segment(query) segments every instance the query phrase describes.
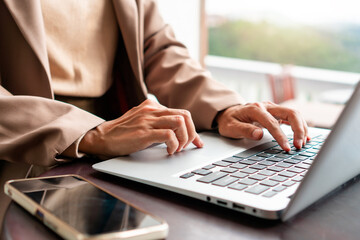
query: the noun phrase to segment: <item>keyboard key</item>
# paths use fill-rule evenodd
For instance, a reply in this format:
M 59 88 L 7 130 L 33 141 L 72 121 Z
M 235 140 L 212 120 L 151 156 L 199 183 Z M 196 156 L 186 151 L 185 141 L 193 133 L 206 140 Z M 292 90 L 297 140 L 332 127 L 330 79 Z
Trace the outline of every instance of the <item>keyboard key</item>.
M 230 166 L 231 168 L 242 169 L 247 167 L 248 165 L 238 163 L 234 163 L 236 164 L 233 164 Z
M 292 166 L 292 164 L 282 162 L 278 164 L 277 163 L 276 167 L 287 168 L 288 168 Z
M 238 173 L 231 174 L 232 177 L 243 178 L 247 177 L 249 174 L 244 173 L 240 172 L 236 172 Z
M 213 168 L 217 166 L 211 164 L 209 165 L 208 165 L 202 168 L 208 170 Z
M 291 179 L 296 182 L 301 182 L 303 178 L 302 176 L 297 176 Z
M 305 164 L 311 165 L 313 162 L 313 160 L 310 160 L 310 159 L 302 162 Z
M 248 168 L 250 168 L 254 169 L 261 170 L 265 169 L 267 166 L 262 165 L 258 164 L 254 165 L 253 165 Z
M 288 171 L 296 173 L 301 173 L 307 170 L 304 169 L 295 167 L 291 167 L 293 168 L 288 169 Z
M 270 148 L 274 146 L 279 145 L 275 142 L 271 142 L 273 141 L 265 143 L 254 147 L 242 152 L 235 155 L 234 155 L 235 157 L 246 158 L 251 156 L 257 154 L 262 151 Z
M 288 187 L 289 187 L 295 184 L 297 182 L 293 181 L 289 181 L 284 183 L 281 185 Z
M 283 151 L 282 154 L 288 155 L 295 155 L 298 153 L 295 151 L 288 151 L 290 152 Z M 289 156 L 289 157 L 290 157 L 291 156 Z
M 270 166 L 275 164 L 275 162 L 264 160 L 266 161 L 263 161 L 259 162 L 259 164 L 267 166 Z
M 254 186 L 244 191 L 250 193 L 255 194 L 257 195 L 262 193 L 269 189 L 270 188 L 262 185 L 258 185 Z
M 245 160 L 241 160 L 240 163 L 243 164 L 251 165 L 257 163 L 257 161 L 247 160 L 249 159 L 243 159 Z
M 306 169 L 310 168 L 311 165 L 302 163 L 298 164 L 294 166 L 298 168 Z
M 204 176 L 209 174 L 213 172 L 212 171 L 204 169 L 198 169 L 194 171 L 192 171 L 192 172 L 199 175 L 203 175 Z
M 298 155 L 309 157 L 312 157 L 317 154 L 307 152 L 303 152 Z
M 283 150 L 280 146 L 276 146 L 271 149 L 273 150 L 280 150 L 276 153 L 279 153 L 283 151 Z
M 299 160 L 293 159 L 287 159 L 283 161 L 286 163 L 295 164 L 296 164 L 300 162 Z
M 247 185 L 242 184 L 238 183 L 235 183 L 229 186 L 230 189 L 241 190 L 242 190 L 248 187 L 247 186 Z
M 296 174 L 297 173 L 286 171 L 279 173 L 280 176 L 282 176 L 290 178 L 295 176 Z
M 211 183 L 214 185 L 224 187 L 228 185 L 237 181 L 238 179 L 238 178 L 227 176 L 225 177 L 224 177 L 220 179 L 213 182 Z
M 255 169 L 245 168 L 247 169 L 241 169 L 240 171 L 248 174 L 252 174 L 258 171 Z
M 180 178 L 182 178 L 186 179 L 191 177 L 195 175 L 196 174 L 189 172 L 191 173 L 187 173 L 180 176 Z
M 247 185 L 252 185 L 258 182 L 256 180 L 245 178 L 247 179 L 241 179 L 239 182 L 239 183 Z
M 267 159 L 268 161 L 279 162 L 283 161 L 283 159 L 282 158 L 272 157 Z
M 271 180 L 280 182 L 284 182 L 284 181 L 288 180 L 288 177 L 280 176 L 276 175 L 278 176 L 275 176 L 269 179 Z
M 200 177 L 202 178 L 197 179 L 197 181 L 205 183 L 210 183 L 223 177 L 227 176 L 229 174 L 222 172 L 215 172 L 211 174 L 204 177 Z
M 317 154 L 319 150 L 315 149 L 309 149 L 305 152 L 316 154 Z
M 284 186 L 278 186 L 274 188 L 273 191 L 278 192 L 280 192 L 286 189 L 286 187 Z
M 265 159 L 265 158 L 257 156 L 251 156 L 253 157 L 249 157 L 248 160 L 257 161 L 261 161 Z
M 275 181 L 269 180 L 265 180 L 263 181 L 259 184 L 271 187 L 273 187 L 279 184 L 280 183 Z
M 273 156 L 272 154 L 265 153 L 261 153 L 255 156 L 257 156 L 267 158 L 269 158 Z
M 274 171 L 264 170 L 263 170 L 259 172 L 259 174 L 267 176 L 272 176 L 276 173 Z
M 223 161 L 218 161 L 212 164 L 214 165 L 224 167 L 226 167 L 230 165 L 231 165 L 231 163 Z
M 237 169 L 233 168 L 231 168 L 227 167 L 222 169 L 219 171 L 229 173 L 233 173 L 239 171 Z
M 278 192 L 270 191 L 266 193 L 262 195 L 262 196 L 270 198 L 271 197 L 275 196 L 277 193 Z
M 283 150 L 274 149 L 271 149 L 264 151 L 264 153 L 273 154 L 277 154 L 281 152 Z
M 262 180 L 266 179 L 266 177 L 262 175 L 256 174 L 249 176 L 250 179 L 261 180 Z
M 294 159 L 302 161 L 308 159 L 308 157 L 304 156 L 303 156 L 298 155 L 294 156 L 290 159 Z
M 286 159 L 291 157 L 291 155 L 285 154 L 277 154 L 276 157 Z
M 273 166 L 271 166 L 266 169 L 268 170 L 275 171 L 276 172 L 280 172 L 284 170 L 284 168 Z
M 223 161 L 232 163 L 236 163 L 240 161 L 242 159 L 234 157 L 233 157 L 229 157 L 225 159 L 223 159 Z
M 309 149 L 313 147 L 310 145 L 306 145 L 302 147 L 305 149 Z

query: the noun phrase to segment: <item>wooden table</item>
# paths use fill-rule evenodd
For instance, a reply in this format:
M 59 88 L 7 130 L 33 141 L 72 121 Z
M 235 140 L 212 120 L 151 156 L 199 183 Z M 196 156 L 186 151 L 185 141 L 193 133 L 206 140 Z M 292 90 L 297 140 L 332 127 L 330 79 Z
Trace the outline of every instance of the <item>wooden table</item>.
M 360 182 L 356 181 L 341 191 L 314 205 L 287 222 L 263 220 L 240 213 L 235 212 L 201 201 L 170 192 L 101 173 L 97 172 L 91 168 L 92 162 L 80 161 L 75 163 L 65 164 L 48 172 L 44 176 L 67 174 L 78 174 L 89 179 L 119 196 L 148 211 L 163 218 L 168 222 L 170 229 L 168 239 L 205 239 L 209 240 L 236 239 L 312 239 L 316 240 L 323 239 L 360 239 Z M 6 214 L 3 227 L 2 239 L 52 240 L 60 238 L 49 230 L 15 203 L 12 203 Z

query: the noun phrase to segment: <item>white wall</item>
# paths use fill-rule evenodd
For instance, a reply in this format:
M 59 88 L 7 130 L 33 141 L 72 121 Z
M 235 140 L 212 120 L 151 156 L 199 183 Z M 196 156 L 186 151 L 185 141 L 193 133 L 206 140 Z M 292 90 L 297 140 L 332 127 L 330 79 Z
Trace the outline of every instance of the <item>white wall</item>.
M 201 9 L 200 0 L 158 0 L 159 9 L 166 23 L 170 24 L 173 28 L 177 39 L 181 42 L 186 45 L 189 50 L 191 56 L 199 61 L 200 53 L 200 17 Z

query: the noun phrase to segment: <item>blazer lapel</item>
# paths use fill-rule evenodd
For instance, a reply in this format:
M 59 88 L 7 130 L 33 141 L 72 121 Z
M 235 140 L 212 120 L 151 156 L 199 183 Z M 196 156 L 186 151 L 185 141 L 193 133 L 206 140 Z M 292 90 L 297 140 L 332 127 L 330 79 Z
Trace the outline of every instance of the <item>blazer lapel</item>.
M 143 92 L 147 94 L 147 90 L 144 82 L 141 57 L 143 55 L 141 54 L 142 48 L 140 31 L 139 14 L 139 10 L 135 0 L 114 0 L 113 2 L 116 15 L 121 31 L 127 53 L 134 73 L 137 80 L 138 80 Z
M 31 47 L 35 53 L 44 68 L 49 81 L 51 78 L 46 45 L 45 30 L 42 15 L 40 1 L 38 0 L 24 1 L 8 0 L 4 0 L 5 3 L 24 37 Z

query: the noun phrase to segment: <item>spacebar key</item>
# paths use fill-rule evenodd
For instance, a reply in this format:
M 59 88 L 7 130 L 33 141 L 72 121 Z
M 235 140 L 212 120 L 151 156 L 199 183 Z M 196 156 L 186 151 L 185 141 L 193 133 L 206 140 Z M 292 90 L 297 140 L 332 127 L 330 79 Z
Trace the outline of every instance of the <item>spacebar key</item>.
M 228 174 L 224 172 L 215 172 L 213 173 L 208 175 L 200 178 L 198 179 L 197 180 L 197 181 L 205 183 L 210 183 L 223 177 L 227 176 Z
M 246 158 L 256 154 L 262 151 L 266 150 L 270 148 L 278 145 L 278 143 L 276 142 L 266 142 L 268 143 L 261 144 L 249 149 L 234 155 L 235 156 L 241 158 Z

